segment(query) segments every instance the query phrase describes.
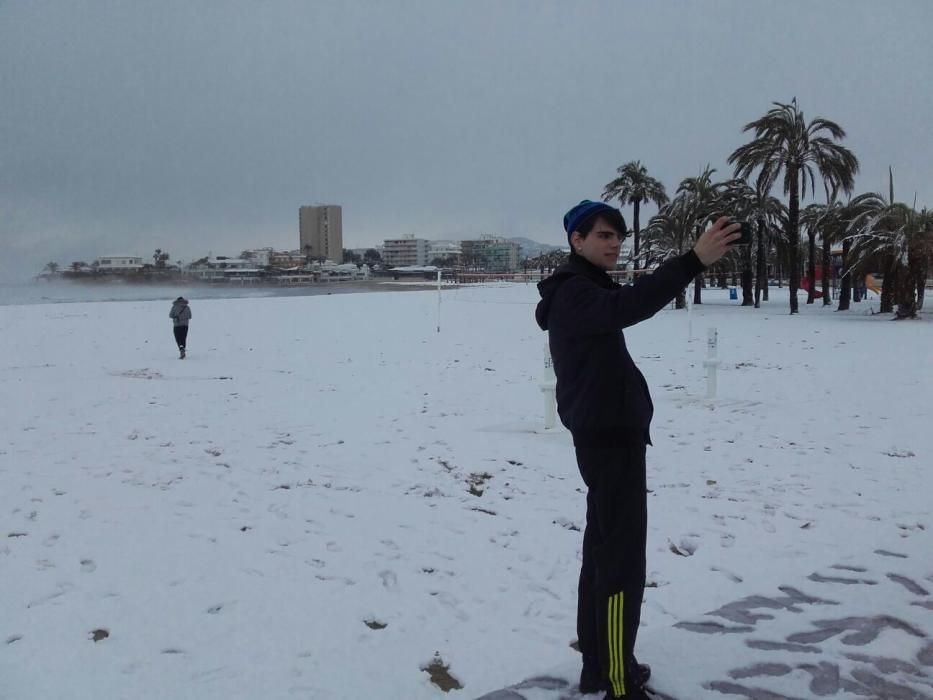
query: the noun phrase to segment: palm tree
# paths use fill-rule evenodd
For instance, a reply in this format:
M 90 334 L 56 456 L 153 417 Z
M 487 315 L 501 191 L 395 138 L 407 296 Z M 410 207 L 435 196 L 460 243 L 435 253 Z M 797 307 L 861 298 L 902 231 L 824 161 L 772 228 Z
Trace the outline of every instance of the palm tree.
M 892 265 L 892 257 L 886 245 L 879 245 L 876 236 L 879 226 L 885 224 L 883 214 L 891 204 L 879 193 L 867 193 L 857 198 L 859 205 L 857 212 L 850 221 L 847 238 L 851 245 L 850 255 L 851 259 L 848 269 L 852 274 L 861 276 L 867 273 L 888 270 Z M 882 283 L 880 313 L 893 312 L 893 274 L 885 274 Z
M 643 202 L 653 202 L 660 207 L 669 201 L 664 187 L 662 183 L 649 175 L 646 168 L 638 161 L 631 161 L 617 168 L 617 177 L 606 185 L 602 197 L 603 201 L 608 202 L 614 198 L 618 199 L 623 206 L 629 204 L 633 205 L 633 247 L 632 258 L 637 268 L 640 251 L 640 228 L 639 223 L 640 207 Z
M 693 242 L 693 231 L 696 219 L 694 202 L 684 193 L 679 193 L 673 200 L 662 206 L 659 212 L 650 219 L 645 231 L 645 239 L 651 246 L 660 260 L 683 254 Z M 686 307 L 685 290 L 677 294 L 675 306 L 678 310 Z
M 768 193 L 783 173 L 783 193 L 789 196 L 788 221 L 785 233 L 790 257 L 790 314 L 798 313 L 797 292 L 799 285 L 798 255 L 800 199 L 806 196 L 808 183 L 812 194 L 817 176 L 825 182 L 847 194 L 851 192 L 859 165 L 855 154 L 837 142 L 845 137 L 845 131 L 835 122 L 819 117 L 807 123 L 795 97 L 790 104 L 774 103 L 774 107 L 762 117 L 746 125 L 742 131 L 755 131 L 754 140 L 734 150 L 727 161 L 735 166 L 735 176 L 747 178 L 758 168 L 757 187 Z
M 920 212 L 905 204 L 893 201 L 893 186 L 890 200 L 886 201 L 880 194 L 866 195 L 859 216 L 852 221 L 853 266 L 864 270 L 867 264 L 879 265 L 884 274 L 880 312 L 891 312 L 895 303 L 897 307 L 895 319 L 917 318 L 918 300 L 922 303 L 918 290 L 919 284 L 924 284 L 929 265 L 933 235 L 933 215 L 925 209 Z
M 835 201 L 835 193 L 831 193 L 827 205 L 814 204 L 807 207 L 801 214 L 801 220 L 811 236 L 819 235 L 822 245 L 822 289 L 824 306 L 831 305 L 831 298 L 829 280 L 831 261 L 831 244 L 841 242 L 843 246 L 838 310 L 848 310 L 851 290 L 851 276 L 848 269 L 848 262 L 851 242 L 848 236 L 848 227 L 852 218 L 858 215 L 864 201 L 864 195 L 856 198 L 845 205 Z
M 807 264 L 808 270 L 813 269 L 812 273 L 808 272 L 808 298 L 807 303 L 813 303 L 815 284 L 815 266 L 812 261 L 816 254 L 815 240 L 819 233 L 821 240 L 826 237 L 823 229 L 828 210 L 828 205 L 814 203 L 806 207 L 800 212 L 799 223 L 807 232 L 808 243 Z
M 382 263 L 382 259 L 380 254 L 375 248 L 370 248 L 366 249 L 363 255 L 363 260 L 364 264 L 373 265 Z
M 756 246 L 749 245 L 743 252 L 743 305 L 753 305 L 759 309 L 763 292 L 764 300 L 768 302 L 767 262 L 771 244 L 770 228 L 778 228 L 785 217 L 786 211 L 782 203 L 776 198 L 753 186 L 745 180 L 737 178 L 723 183 L 722 208 L 733 220 L 742 219 L 756 224 Z M 752 264 L 753 260 L 756 279 L 754 286 L 754 301 L 750 304 Z
M 787 209 L 780 200 L 758 187 L 753 187 L 754 195 L 752 206 L 752 214 L 757 224 L 757 280 L 755 292 L 755 308 L 759 308 L 761 297 L 765 301 L 769 301 L 768 276 L 768 259 L 772 246 L 772 231 L 784 229 L 787 218 Z
M 831 304 L 830 282 L 831 246 L 834 242 L 843 242 L 843 258 L 847 257 L 848 252 L 846 245 L 847 217 L 851 216 L 849 208 L 836 201 L 834 191 L 828 198 L 827 204 L 811 204 L 802 211 L 800 217 L 802 225 L 807 229 L 809 240 L 809 254 L 811 258 L 816 255 L 815 240 L 818 235 L 821 242 L 821 280 L 823 303 L 824 307 Z M 816 280 L 811 278 L 810 288 L 815 290 Z M 846 275 L 846 294 L 848 294 L 848 276 Z M 842 294 L 840 290 L 840 305 L 842 305 Z M 848 307 L 848 299 L 844 306 Z
M 851 252 L 853 240 L 859 233 L 861 224 L 869 213 L 879 210 L 885 206 L 884 200 L 874 193 L 867 193 L 855 197 L 846 204 L 830 214 L 826 228 L 831 242 L 842 242 L 839 296 L 837 311 L 849 311 L 851 299 L 852 281 L 854 275 L 863 274 L 867 271 L 852 263 L 853 259 Z
M 733 221 L 750 221 L 753 217 L 753 210 L 755 195 L 753 188 L 745 181 L 740 179 L 734 179 L 723 183 L 720 201 L 722 210 Z M 731 258 L 737 256 L 741 263 L 742 306 L 754 306 L 753 287 L 753 247 L 749 241 L 749 245 L 736 246 L 730 253 Z
M 922 309 L 927 278 L 933 263 L 933 212 L 925 208 L 920 212 L 921 240 L 919 244 L 921 249 L 919 253 L 918 268 L 916 277 L 917 289 L 917 310 Z
M 712 176 L 716 171 L 707 164 L 703 171 L 696 177 L 686 178 L 678 185 L 677 194 L 682 195 L 689 201 L 695 237 L 699 238 L 705 222 L 721 209 L 721 198 L 724 184 L 712 182 Z M 696 276 L 694 284 L 694 304 L 702 304 L 701 289 L 703 282 L 703 274 L 701 273 Z
M 842 223 L 840 219 L 843 208 L 841 204 L 836 201 L 836 192 L 833 191 L 827 202 L 825 213 L 820 232 L 822 247 L 821 267 L 822 271 L 821 279 L 822 289 L 823 307 L 831 304 L 830 278 L 832 273 L 832 254 L 831 247 L 833 240 L 838 238 L 838 234 Z

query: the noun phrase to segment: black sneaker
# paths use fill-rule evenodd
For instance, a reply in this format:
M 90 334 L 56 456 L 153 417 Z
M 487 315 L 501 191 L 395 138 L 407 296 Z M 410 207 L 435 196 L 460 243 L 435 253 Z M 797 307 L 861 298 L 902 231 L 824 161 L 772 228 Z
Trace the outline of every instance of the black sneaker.
M 604 700 L 656 700 L 656 698 L 648 693 L 644 688 L 637 687 L 629 690 L 629 692 L 622 696 L 616 696 L 612 694 L 612 691 L 608 691 L 604 697 Z
M 585 694 L 596 693 L 606 689 L 606 685 L 597 667 L 593 665 L 584 664 L 580 674 L 579 689 L 580 693 Z
M 630 674 L 633 682 L 637 688 L 644 688 L 651 676 L 651 667 L 646 664 L 639 664 L 636 660 L 635 669 Z
M 595 693 L 603 690 L 607 690 L 607 684 L 602 677 L 598 670 L 589 665 L 584 665 L 580 675 L 579 689 L 582 694 Z M 643 689 L 647 683 L 651 676 L 651 669 L 649 665 L 645 664 L 640 664 L 636 662 L 635 670 L 630 673 L 632 684 L 638 689 Z

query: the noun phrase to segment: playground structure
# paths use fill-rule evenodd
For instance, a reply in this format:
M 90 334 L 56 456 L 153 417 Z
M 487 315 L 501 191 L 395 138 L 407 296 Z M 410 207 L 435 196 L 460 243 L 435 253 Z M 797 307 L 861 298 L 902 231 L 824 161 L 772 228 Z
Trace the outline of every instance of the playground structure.
M 814 265 L 813 298 L 818 299 L 823 298 L 823 291 L 817 288 L 821 283 L 824 269 L 822 265 Z M 808 275 L 803 275 L 800 280 L 800 288 L 808 292 L 810 291 L 811 281 Z M 835 291 L 835 283 L 838 278 L 839 270 L 831 266 L 830 271 L 830 275 L 833 285 L 833 291 Z
M 804 290 L 809 292 L 810 288 L 810 280 L 808 276 L 803 276 L 800 281 L 800 288 Z M 815 288 L 814 287 L 813 294 L 814 298 L 818 299 L 823 297 L 823 292 Z M 819 274 L 817 274 L 817 278 L 819 278 Z
M 859 294 L 859 280 L 857 277 L 853 282 L 855 287 L 854 292 L 854 301 L 860 301 L 860 297 L 863 297 L 867 291 L 871 291 L 880 296 L 881 294 L 881 282 L 876 279 L 874 275 L 869 273 L 865 275 L 863 284 L 861 287 L 861 294 Z M 813 295 L 815 299 L 823 298 L 823 291 L 817 288 L 822 278 L 822 267 L 819 265 L 815 265 L 815 276 L 816 284 L 814 284 Z M 800 289 L 810 292 L 811 281 L 808 275 L 803 275 L 800 281 Z M 841 271 L 839 265 L 834 265 L 831 279 L 833 283 L 833 296 L 835 296 L 835 286 Z

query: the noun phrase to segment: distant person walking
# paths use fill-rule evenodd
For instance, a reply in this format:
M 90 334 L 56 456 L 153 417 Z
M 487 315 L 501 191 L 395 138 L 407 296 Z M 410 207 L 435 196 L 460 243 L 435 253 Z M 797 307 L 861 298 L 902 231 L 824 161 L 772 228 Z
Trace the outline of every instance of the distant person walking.
M 174 301 L 169 315 L 173 322 L 173 326 L 174 335 L 179 351 L 179 359 L 184 359 L 186 355 L 186 344 L 189 322 L 192 317 L 192 313 L 188 302 L 185 298 L 180 296 Z

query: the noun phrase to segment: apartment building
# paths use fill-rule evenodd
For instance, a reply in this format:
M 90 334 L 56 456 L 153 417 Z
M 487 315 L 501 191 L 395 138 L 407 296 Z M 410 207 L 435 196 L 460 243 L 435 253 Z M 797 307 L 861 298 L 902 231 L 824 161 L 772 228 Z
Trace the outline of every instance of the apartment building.
M 429 241 L 414 237 L 414 235 L 408 235 L 401 238 L 384 240 L 382 254 L 383 264 L 387 267 L 425 266 L 429 264 L 428 256 L 430 247 Z
M 315 205 L 299 207 L 299 250 L 313 258 L 325 258 L 337 264 L 343 263 L 342 208 L 338 205 Z
M 491 272 L 509 272 L 517 270 L 519 266 L 519 245 L 515 242 L 506 239 L 493 236 L 486 235 L 474 240 L 465 240 L 461 242 L 462 256 L 462 264 L 469 269 L 479 269 Z
M 273 267 L 284 268 L 300 267 L 305 265 L 308 257 L 300 250 L 282 252 L 276 251 L 271 252 L 269 256 L 269 265 Z
M 128 272 L 140 270 L 143 266 L 143 258 L 136 256 L 118 255 L 116 256 L 103 256 L 95 260 L 92 266 L 96 268 L 98 272 L 106 273 L 117 272 Z
M 243 259 L 251 261 L 255 267 L 268 267 L 271 263 L 271 259 L 274 253 L 273 248 L 269 247 L 245 250 L 240 254 Z
M 428 259 L 429 265 L 434 259 L 451 260 L 458 266 L 461 258 L 462 250 L 460 241 L 431 241 L 429 246 Z

